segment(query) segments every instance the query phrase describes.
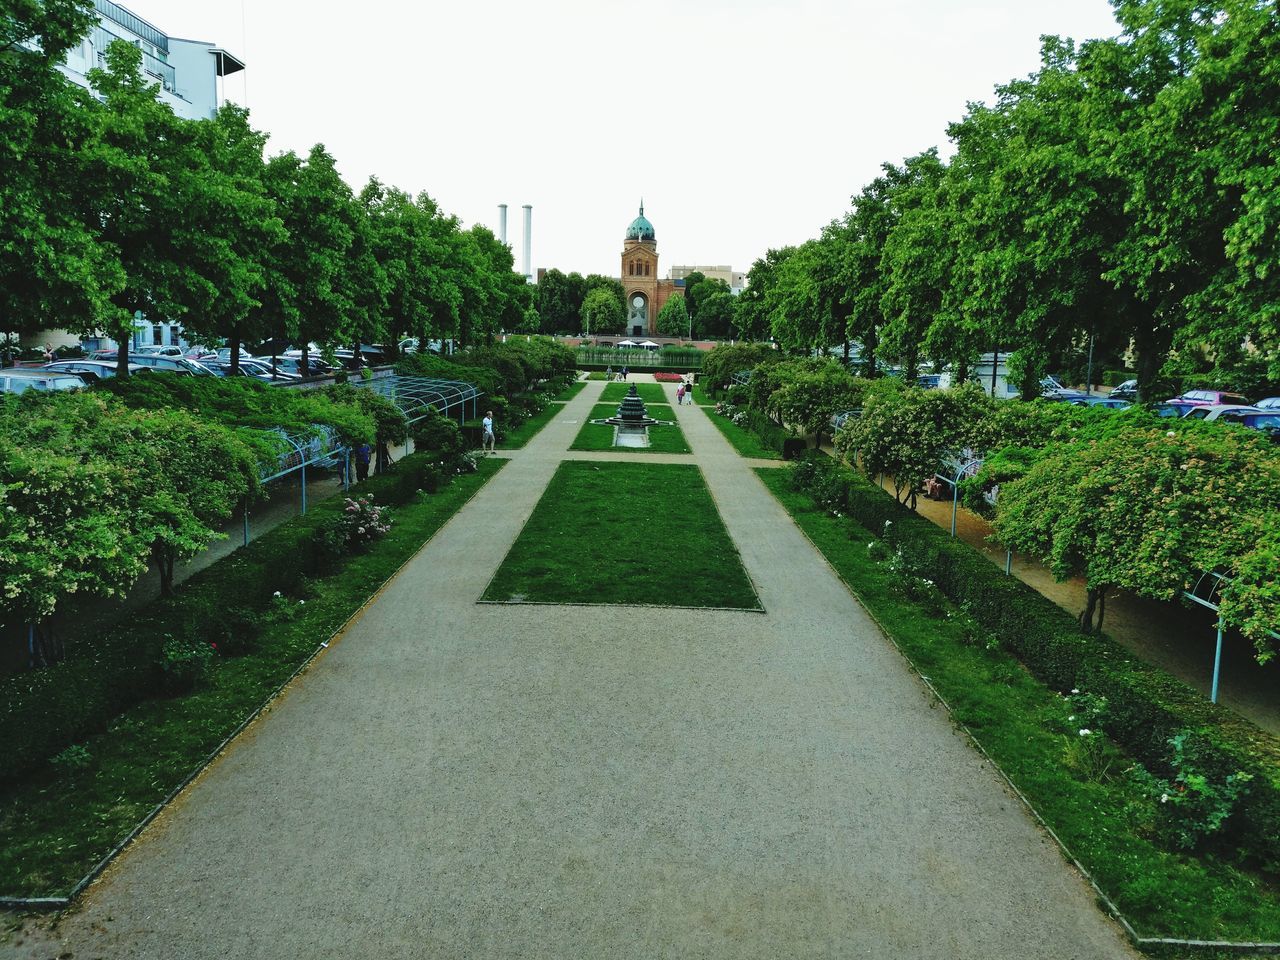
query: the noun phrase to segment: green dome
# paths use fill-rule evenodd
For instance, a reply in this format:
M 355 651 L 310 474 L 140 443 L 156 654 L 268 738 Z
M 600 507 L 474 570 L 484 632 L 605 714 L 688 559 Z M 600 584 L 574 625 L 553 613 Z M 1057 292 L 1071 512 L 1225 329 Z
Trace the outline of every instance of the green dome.
M 643 203 L 641 203 L 638 216 L 632 221 L 627 230 L 625 240 L 655 241 L 656 237 L 653 225 L 644 215 Z

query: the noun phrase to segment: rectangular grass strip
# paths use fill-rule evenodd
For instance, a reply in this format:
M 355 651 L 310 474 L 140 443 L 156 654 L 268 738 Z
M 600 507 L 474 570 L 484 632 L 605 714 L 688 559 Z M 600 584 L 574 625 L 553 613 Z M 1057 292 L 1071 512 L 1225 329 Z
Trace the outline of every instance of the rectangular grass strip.
M 564 409 L 562 405 L 553 402 L 518 427 L 509 431 L 499 446 L 504 449 L 517 449 L 523 447 L 554 418 L 562 414 Z
M 646 404 L 667 404 L 671 402 L 669 395 L 664 391 L 663 385 L 656 383 L 644 383 L 614 382 L 605 386 L 600 398 L 600 402 L 610 402 L 616 407 L 629 392 L 632 385 L 636 386 L 638 395 Z
M 611 425 L 603 424 L 584 423 L 570 447 L 571 450 L 599 451 L 616 451 L 620 453 L 689 453 L 691 450 L 675 417 L 673 409 L 670 405 L 650 404 L 647 408 L 648 415 L 656 420 L 671 421 L 671 425 L 659 425 L 648 428 L 650 446 L 642 448 L 614 447 L 613 442 L 615 428 Z M 597 403 L 589 414 L 589 419 L 607 419 L 617 414 L 617 403 Z
M 630 462 L 566 461 L 561 465 L 481 599 L 492 601 L 606 604 L 650 604 L 663 606 L 762 609 L 699 469 L 695 465 Z
M 706 410 L 707 416 L 741 456 L 748 458 L 781 460 L 781 452 L 766 445 L 756 433 L 736 424 L 729 418 L 716 413 L 711 410 Z
M 895 570 L 873 534 L 851 519 L 832 516 L 804 493 L 791 489 L 789 471 L 758 467 L 756 473 L 919 672 L 928 679 L 1003 772 L 1015 784 L 1142 936 L 1225 941 L 1280 941 L 1280 890 L 1265 878 L 1214 859 L 1171 850 L 1152 840 L 1152 802 L 1125 772 L 1132 763 L 1107 741 L 1096 758 L 1084 764 L 1078 751 L 1079 727 L 1069 702 L 1034 679 L 1013 657 L 989 643 L 972 622 L 931 585 Z
M 363 553 L 353 555 L 331 576 L 311 581 L 306 598 L 282 598 L 254 652 L 244 656 L 217 659 L 210 682 L 184 697 L 147 699 L 122 712 L 105 731 L 85 740 L 86 761 L 82 765 L 47 768 L 0 791 L 0 895 L 19 897 L 65 897 L 74 885 L 162 799 L 205 761 L 215 748 L 316 650 L 317 644 L 338 629 L 504 465 L 504 460 L 484 459 L 475 473 L 461 475 L 436 495 L 423 495 L 392 510 L 392 531 Z M 341 509 L 342 499 L 337 496 L 287 523 L 311 528 Z M 196 575 L 206 579 L 217 576 L 221 564 L 246 563 L 257 543 Z

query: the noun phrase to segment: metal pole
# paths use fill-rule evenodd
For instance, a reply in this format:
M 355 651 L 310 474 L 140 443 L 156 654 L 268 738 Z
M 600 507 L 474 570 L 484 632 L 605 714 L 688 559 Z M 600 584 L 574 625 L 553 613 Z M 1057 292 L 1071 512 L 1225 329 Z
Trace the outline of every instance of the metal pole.
M 246 547 L 250 541 L 249 512 L 249 502 L 247 497 L 244 502 L 243 517 L 243 543 Z
M 1218 700 L 1218 696 L 1220 669 L 1224 634 L 1224 622 L 1220 616 L 1217 624 L 1216 645 L 1211 692 L 1211 702 L 1216 704 Z
M 350 490 L 350 451 L 348 448 L 344 454 L 343 469 L 343 486 L 344 492 Z
M 958 503 L 958 482 L 953 483 L 953 509 L 951 519 L 951 536 L 954 538 L 956 534 Z
M 1086 382 L 1086 393 L 1092 396 L 1092 374 L 1094 343 L 1094 334 L 1091 332 L 1089 340 L 1089 347 Z
M 1011 571 L 1012 555 L 1011 550 L 1007 550 L 1006 555 L 1006 559 L 1005 572 L 1006 576 L 1011 575 Z
M 306 465 L 303 464 L 300 471 L 301 475 L 301 513 L 305 516 L 307 508 L 306 479 Z

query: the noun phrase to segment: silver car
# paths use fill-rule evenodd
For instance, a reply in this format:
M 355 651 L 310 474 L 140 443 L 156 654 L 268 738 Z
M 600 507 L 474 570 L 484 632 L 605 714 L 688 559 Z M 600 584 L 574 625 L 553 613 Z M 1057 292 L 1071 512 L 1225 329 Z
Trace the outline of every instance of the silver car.
M 80 389 L 86 385 L 80 377 L 71 374 L 52 372 L 42 368 L 0 368 L 0 393 L 20 394 L 29 391 L 49 392 Z

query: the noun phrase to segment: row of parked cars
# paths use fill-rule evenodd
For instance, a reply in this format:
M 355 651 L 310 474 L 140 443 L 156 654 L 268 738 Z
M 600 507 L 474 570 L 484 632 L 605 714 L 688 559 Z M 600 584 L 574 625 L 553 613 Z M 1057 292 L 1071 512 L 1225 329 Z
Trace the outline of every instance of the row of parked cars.
M 77 389 L 117 374 L 117 351 L 99 350 L 91 353 L 87 358 L 55 361 L 36 367 L 7 368 L 0 371 L 0 393 L 22 393 L 29 390 L 46 391 Z M 145 374 L 156 370 L 191 376 L 232 376 L 230 348 L 213 351 L 196 350 L 184 353 L 179 347 L 143 347 L 131 354 L 128 366 L 129 374 Z M 236 375 L 277 383 L 301 379 L 301 351 L 289 351 L 277 357 L 254 357 L 241 349 Z M 324 375 L 334 372 L 336 368 L 312 356 L 308 364 L 310 375 Z
M 1267 432 L 1275 442 L 1280 442 L 1280 397 L 1265 398 L 1252 403 L 1244 395 L 1229 391 L 1215 390 L 1192 390 L 1153 405 L 1153 412 L 1162 417 L 1230 423 Z M 1137 399 L 1137 380 L 1129 380 L 1112 390 L 1110 396 L 1125 401 Z

